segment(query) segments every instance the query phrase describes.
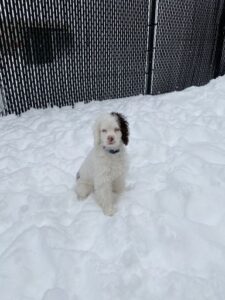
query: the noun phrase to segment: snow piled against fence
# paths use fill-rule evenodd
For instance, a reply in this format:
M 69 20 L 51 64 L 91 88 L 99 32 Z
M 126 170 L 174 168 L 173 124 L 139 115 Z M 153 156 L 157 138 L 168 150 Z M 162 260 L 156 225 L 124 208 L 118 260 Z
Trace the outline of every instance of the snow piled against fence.
M 12 115 L 0 119 L 0 299 L 5 300 L 190 300 L 223 300 L 225 293 L 225 77 L 221 77 L 202 87 L 191 87 L 184 91 L 155 96 L 140 96 L 86 104 L 77 104 L 74 109 L 67 107 L 60 109 L 32 110 L 19 117 Z M 108 218 L 94 202 L 92 194 L 86 201 L 79 202 L 74 193 L 74 179 L 76 171 L 92 146 L 93 141 L 91 126 L 101 111 L 116 111 L 124 113 L 129 120 L 131 136 L 127 150 L 130 160 L 130 166 L 126 190 L 121 198 L 116 215 Z

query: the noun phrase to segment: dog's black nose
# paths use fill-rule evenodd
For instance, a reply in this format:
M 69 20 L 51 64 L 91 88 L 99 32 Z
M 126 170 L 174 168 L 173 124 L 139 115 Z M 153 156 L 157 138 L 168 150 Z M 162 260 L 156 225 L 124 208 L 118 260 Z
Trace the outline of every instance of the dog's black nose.
M 109 142 L 113 142 L 114 141 L 114 137 L 112 136 L 108 136 L 107 138 Z

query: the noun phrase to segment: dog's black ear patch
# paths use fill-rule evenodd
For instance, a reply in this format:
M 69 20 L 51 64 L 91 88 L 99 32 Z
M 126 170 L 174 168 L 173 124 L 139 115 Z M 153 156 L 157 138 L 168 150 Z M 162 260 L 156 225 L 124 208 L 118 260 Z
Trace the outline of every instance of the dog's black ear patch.
M 125 116 L 121 114 L 116 112 L 112 112 L 111 115 L 117 117 L 117 118 L 120 128 L 122 135 L 122 140 L 125 145 L 127 145 L 129 141 L 129 127 L 128 122 L 125 117 Z

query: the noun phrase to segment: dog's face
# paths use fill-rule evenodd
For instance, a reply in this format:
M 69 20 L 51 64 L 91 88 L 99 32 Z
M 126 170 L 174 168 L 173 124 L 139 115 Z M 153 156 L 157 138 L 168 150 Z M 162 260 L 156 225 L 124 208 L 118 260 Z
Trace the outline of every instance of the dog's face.
M 118 123 L 114 117 L 110 115 L 103 119 L 100 123 L 100 129 L 99 127 L 100 133 L 100 142 L 102 146 L 109 148 L 118 148 L 121 142 L 121 140 L 122 134 Z
M 110 113 L 112 114 L 107 114 L 99 118 L 96 122 L 94 128 L 94 133 L 95 145 L 101 145 L 106 148 L 115 149 L 119 148 L 122 142 L 126 145 L 128 144 L 128 139 L 129 133 L 128 124 L 124 116 L 118 113 Z

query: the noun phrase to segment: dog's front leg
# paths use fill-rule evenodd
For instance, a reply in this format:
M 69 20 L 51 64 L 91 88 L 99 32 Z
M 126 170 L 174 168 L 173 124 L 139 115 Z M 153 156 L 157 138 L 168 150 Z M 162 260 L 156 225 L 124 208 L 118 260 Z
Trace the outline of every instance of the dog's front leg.
M 125 181 L 124 176 L 120 176 L 120 177 L 114 180 L 112 186 L 113 193 L 114 192 L 118 194 L 122 193 L 124 191 L 125 187 Z
M 102 209 L 104 213 L 105 214 L 111 216 L 116 212 L 116 209 L 114 205 L 114 196 L 112 192 L 112 184 L 110 183 L 106 183 L 106 182 L 102 185 L 97 185 L 95 191 L 96 201 Z

